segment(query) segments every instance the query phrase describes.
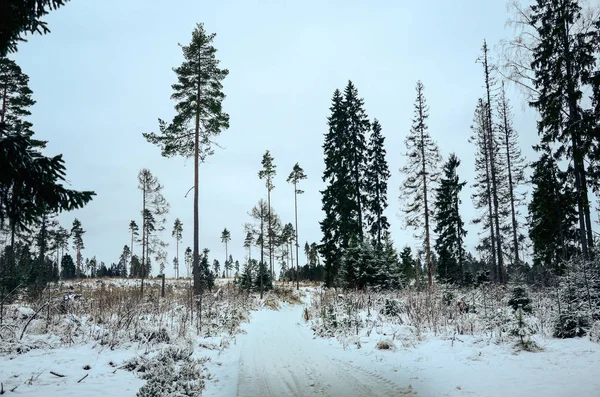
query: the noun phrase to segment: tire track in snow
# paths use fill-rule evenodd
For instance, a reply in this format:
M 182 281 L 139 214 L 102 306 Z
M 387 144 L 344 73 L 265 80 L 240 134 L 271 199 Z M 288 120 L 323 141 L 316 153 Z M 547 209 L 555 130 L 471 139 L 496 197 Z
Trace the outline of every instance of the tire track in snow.
M 283 308 L 279 311 L 264 310 L 254 314 L 240 354 L 237 396 L 270 396 L 274 397 L 285 396 L 301 397 L 318 395 L 323 396 L 387 396 L 416 395 L 411 387 L 401 387 L 394 382 L 369 369 L 340 358 L 333 358 L 340 353 L 334 349 L 330 351 L 323 344 L 313 340 L 310 330 L 300 324 L 303 306 L 299 305 Z

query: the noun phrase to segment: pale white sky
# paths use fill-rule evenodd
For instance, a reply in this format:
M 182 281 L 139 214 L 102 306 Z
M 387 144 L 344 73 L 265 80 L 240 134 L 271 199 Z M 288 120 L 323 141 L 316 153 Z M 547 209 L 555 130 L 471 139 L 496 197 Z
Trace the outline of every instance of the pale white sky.
M 78 216 L 86 230 L 84 255 L 109 263 L 117 261 L 124 244 L 129 244 L 128 224 L 131 219 L 140 220 L 141 194 L 137 189 L 137 172 L 148 167 L 166 187 L 164 193 L 171 206 L 165 238 L 169 243 L 170 262 L 175 250 L 170 231 L 175 217 L 182 219 L 184 230 L 183 248 L 192 245 L 192 195 L 183 198 L 193 182 L 192 160 L 162 158 L 158 148 L 146 142 L 141 133 L 157 130 L 157 118 L 170 119 L 173 115 L 170 85 L 176 80 L 172 69 L 183 61 L 178 43 L 188 44 L 196 22 L 204 22 L 207 32 L 217 32 L 215 43 L 222 66 L 231 71 L 224 83 L 224 107 L 231 117 L 231 128 L 218 140 L 223 147 L 200 169 L 200 246 L 207 247 L 222 263 L 225 255 L 219 236 L 225 226 L 232 232 L 231 253 L 243 263 L 243 224 L 249 220 L 248 211 L 261 198 L 267 198 L 263 182 L 257 176 L 262 155 L 268 148 L 274 157 L 278 172 L 272 198 L 274 207 L 285 222 L 293 221 L 293 188 L 285 181 L 295 162 L 299 162 L 309 177 L 300 187 L 307 192 L 299 198 L 299 228 L 301 244 L 320 240 L 322 173 L 322 146 L 332 93 L 352 79 L 364 99 L 369 118 L 378 118 L 383 126 L 390 169 L 388 216 L 396 246 L 420 246 L 401 225 L 398 197 L 404 140 L 411 125 L 416 80 L 422 79 L 430 111 L 429 128 L 445 156 L 454 150 L 462 161 L 460 176 L 473 183 L 474 147 L 467 142 L 477 99 L 483 95 L 483 73 L 477 61 L 484 37 L 492 48 L 502 39 L 512 37 L 512 31 L 504 26 L 509 16 L 505 2 L 476 0 L 411 2 L 401 1 L 206 1 L 180 0 L 172 2 L 139 0 L 75 0 L 47 17 L 52 34 L 30 38 L 13 57 L 30 77 L 36 101 L 32 118 L 37 136 L 49 140 L 47 154 L 64 153 L 72 188 L 97 191 L 97 196 L 86 208 L 60 216 L 66 228 Z M 532 155 L 531 145 L 537 142 L 534 112 L 522 106 L 522 98 L 511 89 L 516 124 L 526 156 Z M 463 193 L 463 218 L 468 222 L 474 217 L 469 188 Z M 475 247 L 477 229 L 469 224 L 468 247 Z

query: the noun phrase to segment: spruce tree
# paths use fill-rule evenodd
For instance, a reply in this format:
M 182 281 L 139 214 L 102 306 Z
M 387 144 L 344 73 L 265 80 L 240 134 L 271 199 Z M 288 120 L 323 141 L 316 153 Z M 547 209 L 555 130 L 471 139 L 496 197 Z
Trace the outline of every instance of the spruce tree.
M 248 249 L 248 260 L 249 262 L 252 258 L 251 257 L 251 250 L 252 246 L 254 243 L 254 237 L 251 231 L 247 231 L 246 236 L 244 240 L 244 248 Z
M 193 250 L 194 270 L 198 268 L 199 258 L 199 224 L 198 215 L 199 183 L 199 162 L 203 161 L 213 153 L 214 138 L 219 135 L 222 130 L 229 128 L 229 115 L 222 110 L 222 102 L 225 97 L 222 91 L 222 81 L 229 74 L 228 70 L 219 68 L 219 63 L 215 55 L 217 50 L 211 45 L 216 34 L 206 34 L 203 24 L 197 24 L 192 34 L 192 40 L 188 46 L 182 46 L 184 61 L 180 66 L 173 69 L 177 76 L 178 82 L 171 86 L 174 92 L 170 97 L 178 102 L 175 106 L 176 114 L 171 123 L 167 123 L 159 119 L 160 134 L 153 133 L 143 134 L 148 141 L 161 147 L 162 155 L 166 157 L 177 155 L 194 158 L 194 201 Z M 194 295 L 200 295 L 202 291 L 200 283 L 200 271 L 194 271 Z
M 385 139 L 381 133 L 382 127 L 376 118 L 372 124 L 372 131 L 369 139 L 368 148 L 368 165 L 366 169 L 365 178 L 367 185 L 367 196 L 366 207 L 368 208 L 367 217 L 368 231 L 371 236 L 377 243 L 377 247 L 381 247 L 383 237 L 389 228 L 389 223 L 384 213 L 387 206 L 387 181 L 391 175 L 388 166 L 386 159 L 386 151 L 384 147 L 384 143 Z
M 274 188 L 273 178 L 276 176 L 276 166 L 273 162 L 273 158 L 268 150 L 267 150 L 263 156 L 261 163 L 263 167 L 259 172 L 258 175 L 260 179 L 265 179 L 265 185 L 267 189 L 267 205 L 268 217 L 267 226 L 268 224 L 267 232 L 269 255 L 269 269 L 272 275 L 274 274 L 273 257 L 273 239 L 274 235 L 271 226 L 271 207 L 270 202 L 271 196 L 271 192 Z
M 570 171 L 574 176 L 579 224 L 579 240 L 585 260 L 589 257 L 593 240 L 588 193 L 588 171 L 591 151 L 598 139 L 587 131 L 588 126 L 583 117 L 584 112 L 583 105 L 585 84 L 596 69 L 599 20 L 593 21 L 594 29 L 580 29 L 576 28 L 582 19 L 581 6 L 577 0 L 538 0 L 531 7 L 529 23 L 539 38 L 533 46 L 531 67 L 534 75 L 533 82 L 537 93 L 530 105 L 539 111 L 538 131 L 542 144 L 551 143 L 557 144 L 556 155 L 558 159 L 567 159 L 572 165 Z
M 182 238 L 183 227 L 182 222 L 178 219 L 180 218 L 176 218 L 176 219 L 173 226 L 172 237 L 174 237 L 176 241 L 176 255 L 174 265 L 175 263 L 175 277 L 179 279 L 179 243 L 181 242 Z
M 307 178 L 306 174 L 305 174 L 303 169 L 302 169 L 297 162 L 294 166 L 292 171 L 288 177 L 287 180 L 288 183 L 293 183 L 294 187 L 295 218 L 295 234 L 296 262 L 296 274 L 297 288 L 299 291 L 299 253 L 298 230 L 298 216 L 297 195 L 305 192 L 297 188 L 297 186 L 300 181 Z
M 403 208 L 406 226 L 414 228 L 417 232 L 415 237 L 423 239 L 429 287 L 433 285 L 433 266 L 431 258 L 431 239 L 434 190 L 440 175 L 439 169 L 442 159 L 437 145 L 429 133 L 426 122 L 429 115 L 429 108 L 426 103 L 423 91 L 425 86 L 418 80 L 416 87 L 417 96 L 414 108 L 415 115 L 410 132 L 405 141 L 407 162 L 400 170 L 405 176 L 401 189 L 401 199 L 404 203 Z
M 465 252 L 463 240 L 467 233 L 459 211 L 460 199 L 460 192 L 467 182 L 461 182 L 458 175 L 457 170 L 461 162 L 452 152 L 443 168 L 443 176 L 436 191 L 435 204 L 436 211 L 435 216 L 436 226 L 434 230 L 436 234 L 435 249 L 438 255 L 437 270 L 441 279 L 458 284 L 462 283 L 462 278 Z
M 221 241 L 225 246 L 226 253 L 225 254 L 225 265 L 226 277 L 228 277 L 228 271 L 230 266 L 228 266 L 228 244 L 230 240 L 231 242 L 231 235 L 230 231 L 225 228 L 224 229 L 221 234 Z
M 368 166 L 367 142 L 366 135 L 370 129 L 370 124 L 364 108 L 364 100 L 359 97 L 357 89 L 351 81 L 349 81 L 344 91 L 344 99 L 343 104 L 345 108 L 346 118 L 345 145 L 341 147 L 343 160 L 349 164 L 351 189 L 349 189 L 351 206 L 350 209 L 351 221 L 350 228 L 346 233 L 355 234 L 362 242 L 363 238 L 363 230 L 367 208 L 366 192 L 368 188 L 365 174 Z
M 545 275 L 546 282 L 551 274 L 561 275 L 563 270 L 563 264 L 576 254 L 579 241 L 577 233 L 577 196 L 573 189 L 569 173 L 561 171 L 553 154 L 548 145 L 542 145 L 536 148 L 541 154 L 540 158 L 533 164 L 533 175 L 531 181 L 533 188 L 531 201 L 528 206 L 529 212 L 529 236 L 533 245 L 533 265 L 541 269 Z
M 76 270 L 75 265 L 73 261 L 73 258 L 68 254 L 66 254 L 62 257 L 61 262 L 61 278 L 66 280 L 67 279 L 74 279 L 76 276 Z
M 73 237 L 73 245 L 76 252 L 76 272 L 75 276 L 78 278 L 82 276 L 83 270 L 82 268 L 83 264 L 83 257 L 81 251 L 85 248 L 83 240 L 83 235 L 86 231 L 82 227 L 81 223 L 76 217 L 73 222 L 71 230 L 71 234 Z
M 325 285 L 329 287 L 333 286 L 341 264 L 343 250 L 347 247 L 349 238 L 346 232 L 350 214 L 348 210 L 350 206 L 349 178 L 350 172 L 347 162 L 343 161 L 342 152 L 342 147 L 347 144 L 345 138 L 345 133 L 347 122 L 347 117 L 341 92 L 336 89 L 333 95 L 330 115 L 328 119 L 329 128 L 323 145 L 325 166 L 322 179 L 326 186 L 322 193 L 322 207 L 325 217 L 320 223 L 322 237 L 320 249 L 325 263 Z

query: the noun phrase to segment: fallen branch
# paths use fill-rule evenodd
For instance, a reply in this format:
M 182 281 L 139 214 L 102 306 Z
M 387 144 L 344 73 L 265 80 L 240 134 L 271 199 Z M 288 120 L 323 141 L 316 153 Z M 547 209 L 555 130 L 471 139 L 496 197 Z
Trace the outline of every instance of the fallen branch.
M 79 383 L 89 376 L 89 374 L 87 374 L 79 380 L 78 381 L 77 383 Z
M 19 385 L 17 385 L 9 391 L 14 392 L 17 388 Z
M 66 376 L 61 374 L 60 374 L 53 371 L 50 371 L 50 375 L 51 374 L 55 376 L 60 377 L 62 378 Z

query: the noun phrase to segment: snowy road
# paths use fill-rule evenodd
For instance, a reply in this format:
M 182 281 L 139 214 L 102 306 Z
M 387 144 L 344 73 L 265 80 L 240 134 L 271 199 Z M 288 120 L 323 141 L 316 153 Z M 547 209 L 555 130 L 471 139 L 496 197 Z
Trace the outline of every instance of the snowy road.
M 264 310 L 254 313 L 251 322 L 245 328 L 248 334 L 240 336 L 237 344 L 224 354 L 221 370 L 217 368 L 214 374 L 219 381 L 215 387 L 208 386 L 205 395 L 250 397 L 275 396 L 389 396 L 415 395 L 406 378 L 394 380 L 379 375 L 375 369 L 369 369 L 355 363 L 352 356 L 340 349 L 331 348 L 330 342 L 340 345 L 337 341 L 328 341 L 314 337 L 302 319 L 303 305 L 285 306 L 278 311 Z M 226 371 L 235 371 L 236 366 L 238 370 L 237 374 Z
M 248 338 L 244 340 L 240 360 L 240 372 L 237 386 L 237 395 L 241 397 L 270 396 L 312 396 L 316 395 L 335 396 L 394 396 L 412 394 L 410 388 L 405 388 L 375 373 L 336 356 L 335 351 L 323 351 L 323 344 L 313 338 L 309 329 L 301 324 L 302 306 L 298 305 L 272 312 L 264 311 L 257 313 L 252 323 L 259 329 L 248 329 Z

